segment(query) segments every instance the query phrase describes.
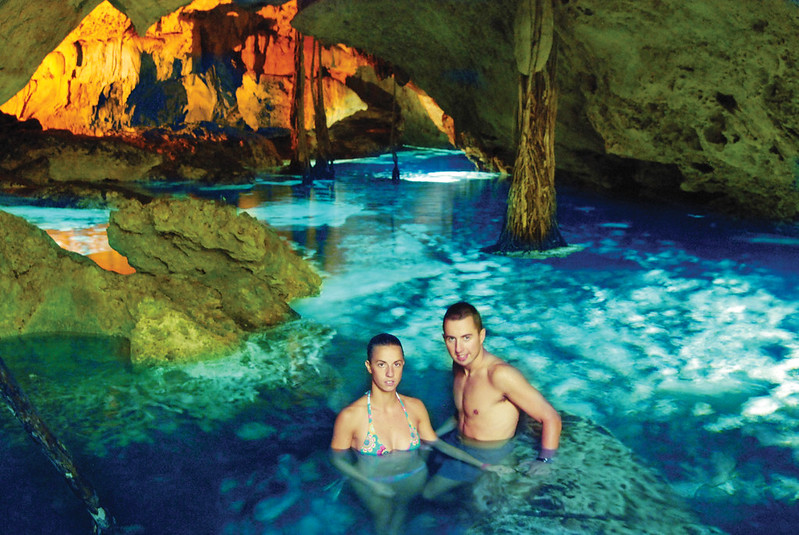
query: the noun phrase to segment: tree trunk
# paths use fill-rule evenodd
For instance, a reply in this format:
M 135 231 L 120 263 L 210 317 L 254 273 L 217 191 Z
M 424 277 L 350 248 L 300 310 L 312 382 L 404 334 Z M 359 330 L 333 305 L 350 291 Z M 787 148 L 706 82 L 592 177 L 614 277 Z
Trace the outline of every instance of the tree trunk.
M 94 534 L 110 534 L 116 531 L 114 520 L 99 503 L 99 499 L 93 488 L 78 470 L 71 455 L 67 449 L 47 427 L 42 420 L 26 395 L 16 381 L 0 357 L 0 394 L 13 414 L 20 422 L 28 434 L 38 445 L 47 458 L 65 478 L 69 486 L 77 497 L 82 500 L 94 523 Z
M 516 32 L 516 53 L 517 65 L 521 73 L 518 124 L 519 137 L 504 227 L 497 244 L 485 250 L 492 252 L 505 253 L 548 250 L 566 245 L 560 233 L 556 218 L 556 199 L 554 182 L 555 170 L 554 145 L 557 104 L 556 69 L 557 52 L 555 44 L 551 0 L 521 0 Z
M 305 127 L 305 109 L 304 105 L 305 83 L 304 37 L 299 31 L 295 31 L 295 80 L 291 114 L 292 129 L 291 133 L 292 151 L 292 159 L 290 165 L 290 171 L 302 175 L 305 182 L 310 179 L 309 151 Z

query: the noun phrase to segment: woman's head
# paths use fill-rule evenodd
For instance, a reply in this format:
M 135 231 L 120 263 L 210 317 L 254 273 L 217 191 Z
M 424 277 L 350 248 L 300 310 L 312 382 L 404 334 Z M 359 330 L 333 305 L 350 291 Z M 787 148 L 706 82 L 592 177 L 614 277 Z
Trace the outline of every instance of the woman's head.
M 367 361 L 371 361 L 374 355 L 374 350 L 376 347 L 387 346 L 398 346 L 404 357 L 404 352 L 400 341 L 396 336 L 386 333 L 381 333 L 374 336 L 369 342 L 367 346 Z
M 402 345 L 398 338 L 390 334 L 381 333 L 371 339 L 367 347 L 367 358 L 365 365 L 372 378 L 372 384 L 381 390 L 386 391 L 394 390 L 400 383 L 405 360 Z

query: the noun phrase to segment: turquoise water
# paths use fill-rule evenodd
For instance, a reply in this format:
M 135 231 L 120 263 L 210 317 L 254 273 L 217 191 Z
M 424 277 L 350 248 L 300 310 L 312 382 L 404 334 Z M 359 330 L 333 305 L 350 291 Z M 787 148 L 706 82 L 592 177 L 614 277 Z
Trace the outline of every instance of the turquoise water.
M 125 341 L 96 338 L 36 337 L 3 341 L 1 354 L 51 426 L 73 450 L 118 521 L 141 533 L 368 533 L 368 517 L 328 465 L 325 455 L 335 413 L 368 386 L 363 364 L 365 343 L 376 332 L 391 331 L 404 342 L 409 364 L 400 391 L 424 399 L 436 425 L 452 411 L 448 381 L 449 360 L 440 337 L 441 314 L 452 301 L 469 300 L 482 311 L 488 330 L 487 347 L 517 365 L 557 408 L 590 418 L 607 428 L 671 483 L 704 521 L 732 533 L 788 533 L 799 521 L 799 346 L 796 335 L 799 327 L 799 232 L 795 226 L 735 222 L 701 212 L 599 198 L 567 190 L 559 191 L 559 222 L 571 254 L 543 259 L 506 258 L 480 252 L 499 237 L 507 188 L 494 174 L 476 173 L 460 154 L 446 151 L 409 151 L 400 153 L 401 183 L 390 182 L 391 157 L 338 163 L 336 181 L 303 186 L 297 181 L 267 175 L 253 184 L 228 187 L 156 185 L 155 191 L 222 199 L 275 226 L 324 276 L 321 295 L 292 303 L 303 319 L 253 338 L 241 352 L 215 362 L 135 371 L 125 362 Z M 2 415 L 0 476 L 16 488 L 0 497 L 0 514 L 20 533 L 84 533 L 90 526 L 83 509 L 10 417 Z M 47 229 L 96 228 L 107 214 L 3 200 L 10 210 Z M 414 532 L 459 533 L 468 522 L 463 512 L 418 507 Z

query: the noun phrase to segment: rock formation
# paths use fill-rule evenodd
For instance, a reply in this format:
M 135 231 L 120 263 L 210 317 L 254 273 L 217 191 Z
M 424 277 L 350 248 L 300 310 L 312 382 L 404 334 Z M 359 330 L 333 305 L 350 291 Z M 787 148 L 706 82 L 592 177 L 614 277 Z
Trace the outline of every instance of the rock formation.
M 296 1 L 249 10 L 233 4 L 210 0 L 199 1 L 165 16 L 148 30 L 135 31 L 132 21 L 106 1 L 97 6 L 42 62 L 27 85 L 2 106 L 2 110 L 23 119 L 36 119 L 47 129 L 66 129 L 75 133 L 95 135 L 136 135 L 151 127 L 179 131 L 201 127 L 250 133 L 272 138 L 289 135 L 292 91 L 295 84 L 294 51 L 297 39 L 290 22 L 296 11 Z M 389 80 L 374 78 L 375 60 L 343 45 L 322 49 L 323 81 L 328 123 L 347 123 L 347 117 L 372 107 L 375 111 L 366 123 L 372 129 L 389 129 L 393 88 Z M 414 85 L 397 88 L 408 128 L 407 144 L 441 146 L 450 144 L 447 138 L 435 125 L 442 122 L 441 111 L 420 102 L 427 97 Z M 345 128 L 337 142 L 339 155 L 358 155 L 360 145 L 345 136 L 355 128 Z M 306 114 L 305 127 L 312 129 L 314 114 Z M 311 91 L 305 90 L 306 109 L 311 109 Z M 311 39 L 305 40 L 306 58 L 310 58 Z M 306 76 L 310 76 L 311 59 L 306 59 Z M 363 125 L 362 116 L 354 122 Z M 373 142 L 368 146 L 383 149 Z
M 137 272 L 127 276 L 103 270 L 86 257 L 61 249 L 41 230 L 6 212 L 0 211 L 0 223 L 5 235 L 0 244 L 0 293 L 5 296 L 0 307 L 0 337 L 40 333 L 72 333 L 120 336 L 131 340 L 131 360 L 136 363 L 189 360 L 221 354 L 236 349 L 248 334 L 296 316 L 286 303 L 291 299 L 316 293 L 322 280 L 274 231 L 245 214 L 237 215 L 235 208 L 204 200 L 156 200 L 144 205 L 134 200 L 120 200 L 109 227 L 109 242 L 127 256 Z
M 767 0 L 744 10 L 732 0 L 704 0 L 676 8 L 663 3 L 642 3 L 629 0 L 555 0 L 555 32 L 559 49 L 558 82 L 561 89 L 556 134 L 559 180 L 575 180 L 605 189 L 698 201 L 729 212 L 783 219 L 796 218 L 799 207 L 797 156 L 799 145 L 796 103 L 799 7 L 790 0 Z M 513 66 L 512 24 L 516 7 L 515 0 L 442 1 L 320 0 L 309 4 L 292 22 L 298 29 L 332 46 L 343 42 L 398 66 L 452 118 L 458 145 L 486 166 L 509 170 L 515 142 L 516 75 Z M 240 2 L 219 6 L 212 0 L 193 2 L 191 11 L 207 10 L 225 14 L 222 37 L 199 24 L 191 64 L 168 61 L 170 57 L 184 57 L 172 49 L 157 52 L 156 42 L 167 43 L 170 28 L 186 27 L 183 16 L 160 19 L 190 2 L 158 0 L 132 2 L 117 0 L 111 4 L 129 17 L 134 26 L 98 42 L 66 41 L 56 56 L 45 62 L 39 85 L 50 75 L 73 79 L 78 88 L 83 61 L 106 59 L 138 76 L 152 76 L 158 92 L 137 96 L 139 104 L 156 102 L 159 95 L 181 96 L 171 107 L 186 106 L 188 119 L 219 120 L 212 110 L 227 109 L 227 121 L 239 116 L 239 124 L 257 124 L 265 116 L 264 105 L 281 86 L 279 79 L 244 78 L 237 91 L 249 95 L 241 101 L 231 92 L 217 92 L 223 78 L 202 77 L 203 70 L 226 56 L 257 72 L 257 65 L 271 42 L 270 55 L 282 47 L 268 24 L 254 27 L 244 13 L 259 10 L 264 3 Z M 79 7 L 57 2 L 43 11 L 22 0 L 11 0 L 0 5 L 4 53 L 1 59 L 0 102 L 22 89 L 41 62 L 100 2 L 81 3 Z M 107 102 L 122 102 L 133 86 L 108 82 L 92 99 L 98 125 L 107 119 L 109 127 L 125 116 Z M 219 47 L 238 29 L 244 32 L 234 49 Z M 218 94 L 220 106 L 191 106 L 190 102 L 207 102 Z M 153 33 L 124 44 L 159 20 Z M 63 85 L 40 95 L 64 96 Z M 283 2 L 276 0 L 263 7 L 281 11 Z
M 271 171 L 279 167 L 282 161 L 278 149 L 270 139 L 243 131 L 217 132 L 198 127 L 178 134 L 160 129 L 147 130 L 141 137 L 75 135 L 63 130 L 43 130 L 36 119 L 21 122 L 0 112 L 0 138 L 4 151 L 0 164 L 0 181 L 13 191 L 22 188 L 37 197 L 71 195 L 91 197 L 106 191 L 128 191 L 128 195 L 134 195 L 132 183 L 158 179 L 184 179 L 218 183 L 251 180 L 257 172 Z
M 721 535 L 719 530 L 701 524 L 685 503 L 658 475 L 641 464 L 630 451 L 606 430 L 584 418 L 563 413 L 564 424 L 560 450 L 554 464 L 535 463 L 540 434 L 540 425 L 528 419 L 519 432 L 512 462 L 520 469 L 510 476 L 485 475 L 474 487 L 474 501 L 478 519 L 466 533 L 477 535 L 524 535 L 536 533 L 559 533 L 670 534 L 688 534 Z
M 561 177 L 610 189 L 698 201 L 733 213 L 792 219 L 799 214 L 797 92 L 799 77 L 794 67 L 799 59 L 799 6 L 787 0 L 767 0 L 745 10 L 731 0 L 705 0 L 679 6 L 628 0 L 560 0 L 554 2 L 560 94 L 556 132 L 556 161 Z M 508 169 L 513 157 L 517 81 L 512 40 L 516 1 L 421 1 L 325 0 L 313 3 L 295 17 L 293 25 L 328 42 L 340 42 L 366 50 L 402 68 L 453 120 L 459 144 L 487 165 Z

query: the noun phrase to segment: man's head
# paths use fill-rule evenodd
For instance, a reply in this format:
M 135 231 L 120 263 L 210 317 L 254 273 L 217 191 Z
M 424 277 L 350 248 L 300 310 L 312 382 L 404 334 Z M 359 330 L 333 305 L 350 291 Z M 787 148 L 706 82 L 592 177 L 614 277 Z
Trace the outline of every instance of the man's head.
M 486 332 L 482 325 L 482 321 L 479 313 L 471 304 L 460 302 L 449 307 L 445 315 L 443 323 L 443 337 L 448 351 L 455 364 L 466 367 L 481 361 L 483 354 L 483 343 L 485 339 Z
M 461 301 L 450 306 L 447 310 L 444 316 L 444 324 L 448 320 L 460 320 L 469 317 L 473 318 L 474 323 L 478 331 L 483 330 L 483 325 L 480 313 L 477 310 L 474 306 L 466 302 Z

